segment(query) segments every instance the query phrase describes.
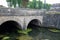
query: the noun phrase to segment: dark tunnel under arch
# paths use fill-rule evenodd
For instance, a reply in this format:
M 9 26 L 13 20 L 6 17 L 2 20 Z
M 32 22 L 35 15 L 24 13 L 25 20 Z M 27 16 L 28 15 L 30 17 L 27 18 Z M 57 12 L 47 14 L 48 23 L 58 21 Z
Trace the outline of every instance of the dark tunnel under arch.
M 6 21 L 0 25 L 0 33 L 5 34 L 3 33 L 8 33 L 17 32 L 17 30 L 21 30 L 22 29 L 20 24 L 17 22 L 13 20 L 10 20 Z
M 35 37 L 35 36 L 39 35 L 40 31 L 40 29 L 41 21 L 37 19 L 34 19 L 30 21 L 27 27 L 27 29 L 31 29 L 30 33 L 29 31 L 29 36 Z
M 37 19 L 34 19 L 30 21 L 27 27 L 28 28 L 32 28 L 32 29 L 40 27 L 41 23 L 41 21 Z

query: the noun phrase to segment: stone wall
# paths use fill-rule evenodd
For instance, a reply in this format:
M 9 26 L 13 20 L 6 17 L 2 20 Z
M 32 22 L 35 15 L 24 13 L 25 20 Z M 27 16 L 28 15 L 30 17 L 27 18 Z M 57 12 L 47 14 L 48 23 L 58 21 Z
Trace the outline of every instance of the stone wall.
M 51 26 L 55 28 L 60 28 L 60 14 L 46 14 L 43 19 L 43 24 L 48 27 Z
M 43 10 L 33 9 L 29 9 L 23 8 L 25 9 L 21 8 L 17 9 L 19 8 L 0 8 L 0 16 L 41 16 L 39 15 L 43 14 L 44 11 Z

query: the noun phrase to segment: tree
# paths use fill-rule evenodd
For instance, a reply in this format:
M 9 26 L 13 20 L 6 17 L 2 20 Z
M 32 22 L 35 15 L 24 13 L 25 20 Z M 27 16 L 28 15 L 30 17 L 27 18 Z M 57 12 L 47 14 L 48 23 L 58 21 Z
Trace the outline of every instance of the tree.
M 16 0 L 13 0 L 11 1 L 13 6 L 16 7 Z
M 29 1 L 29 5 L 28 3 L 29 7 L 30 8 L 36 8 L 36 0 L 32 0 L 34 1 Z
M 13 7 L 11 6 L 16 7 L 17 7 L 18 4 L 18 7 L 22 7 L 26 8 L 27 6 L 28 4 L 29 6 L 29 8 L 40 9 L 44 8 L 45 9 L 49 10 L 51 6 L 50 4 L 43 4 L 42 1 L 38 0 L 40 1 L 35 0 L 31 1 L 27 0 L 6 0 L 8 4 L 8 6 Z
M 28 3 L 28 0 L 22 0 L 22 4 L 21 2 L 22 6 L 22 7 L 26 8 Z
M 6 0 L 8 4 L 9 7 L 12 7 L 12 0 Z
M 28 6 L 29 5 L 28 7 L 31 8 L 35 8 L 33 6 L 33 2 L 29 2 Z
M 30 8 L 39 9 L 43 8 L 42 7 L 42 3 L 43 5 L 42 1 L 38 0 L 40 1 L 32 0 L 34 1 L 30 2 L 29 3 Z
M 18 7 L 20 7 L 22 0 L 17 0 Z
M 42 1 L 38 0 L 40 1 L 37 1 L 38 9 L 41 9 L 43 4 Z
M 33 0 L 33 7 L 36 8 L 36 0 Z
M 16 7 L 17 3 L 19 8 L 21 5 L 22 7 L 26 7 L 26 6 L 28 2 L 28 0 L 6 0 L 8 4 L 9 7 L 13 7 L 11 6 Z
M 51 4 L 44 4 L 43 3 L 43 8 L 49 10 L 51 6 Z M 45 5 L 45 8 L 44 6 Z
M 47 7 L 46 8 L 48 11 L 50 9 L 51 5 L 52 4 L 46 4 Z

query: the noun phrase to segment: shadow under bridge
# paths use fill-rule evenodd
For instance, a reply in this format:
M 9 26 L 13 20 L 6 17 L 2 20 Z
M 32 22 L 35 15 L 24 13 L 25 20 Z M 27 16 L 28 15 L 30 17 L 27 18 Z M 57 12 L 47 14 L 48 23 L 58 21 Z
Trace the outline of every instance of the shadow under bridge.
M 41 21 L 37 19 L 34 19 L 30 21 L 27 27 L 28 28 L 33 28 L 31 29 L 40 28 L 41 22 Z
M 5 33 L 3 34 L 8 33 L 10 33 L 15 32 L 16 34 L 17 30 L 18 30 L 22 29 L 20 24 L 18 22 L 11 20 L 7 20 L 9 21 L 6 21 L 0 25 L 0 33 Z M 20 27 L 20 28 L 19 29 L 19 27 Z

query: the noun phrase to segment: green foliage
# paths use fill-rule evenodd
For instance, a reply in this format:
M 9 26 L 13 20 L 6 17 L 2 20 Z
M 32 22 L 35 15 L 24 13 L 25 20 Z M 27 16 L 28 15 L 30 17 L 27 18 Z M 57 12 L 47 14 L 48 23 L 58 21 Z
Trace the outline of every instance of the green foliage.
M 38 8 L 41 9 L 43 4 L 42 1 L 39 0 L 38 3 Z
M 51 4 L 43 4 L 43 8 L 49 10 L 51 6 Z M 44 5 L 45 5 L 45 6 L 44 7 Z
M 60 32 L 60 30 L 58 29 L 49 29 L 49 31 L 54 32 Z
M 52 5 L 45 3 L 47 4 L 42 3 L 42 1 L 38 0 L 40 1 L 32 0 L 34 1 L 22 0 L 5 0 L 8 2 L 6 3 L 10 2 L 10 4 L 7 4 L 11 7 L 13 7 L 11 6 L 15 7 L 18 5 L 18 7 L 26 7 L 36 9 L 43 9 L 41 8 L 49 10 L 51 6 Z M 28 5 L 28 6 L 27 7 L 27 5 Z
M 23 0 L 18 0 L 17 3 L 20 8 L 20 5 L 22 1 Z
M 14 8 L 18 5 L 19 8 L 21 5 L 23 5 L 28 2 L 24 0 L 6 0 L 7 3 L 8 3 L 9 7 L 12 7 L 13 6 Z M 24 4 L 22 4 L 23 2 Z M 25 2 L 25 3 L 24 3 Z M 10 4 L 9 4 L 10 3 Z
M 34 1 L 29 1 L 29 5 L 28 3 L 29 7 L 30 8 L 36 8 L 36 0 L 32 0 Z
M 33 3 L 34 2 L 29 2 L 28 6 L 29 4 L 29 8 L 34 8 Z
M 33 8 L 36 8 L 36 0 L 33 0 Z
M 26 30 L 18 30 L 18 33 L 27 34 L 29 33 L 27 32 L 33 31 L 31 30 L 33 29 L 29 28 Z
M 15 8 L 16 6 L 16 0 L 12 0 L 12 4 Z
M 42 1 L 38 0 L 40 1 L 32 0 L 34 1 L 29 1 L 29 5 L 28 3 L 29 7 L 30 8 L 39 9 L 43 9 L 41 8 L 49 10 L 51 6 L 52 5 L 45 3 L 47 4 L 42 3 Z
M 4 36 L 2 40 L 9 40 L 11 38 L 7 36 L 5 38 Z
M 9 6 L 9 7 L 13 7 L 11 6 L 16 7 L 17 3 L 19 6 L 20 7 L 21 0 L 6 0 Z M 9 3 L 10 3 L 10 4 L 9 5 Z

